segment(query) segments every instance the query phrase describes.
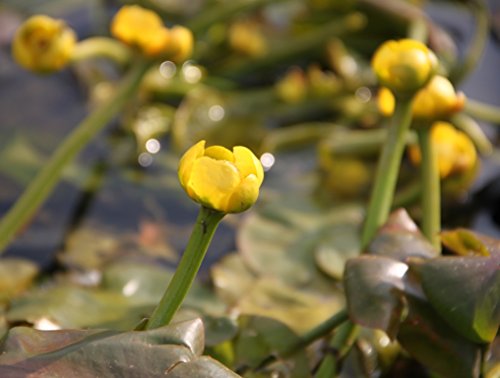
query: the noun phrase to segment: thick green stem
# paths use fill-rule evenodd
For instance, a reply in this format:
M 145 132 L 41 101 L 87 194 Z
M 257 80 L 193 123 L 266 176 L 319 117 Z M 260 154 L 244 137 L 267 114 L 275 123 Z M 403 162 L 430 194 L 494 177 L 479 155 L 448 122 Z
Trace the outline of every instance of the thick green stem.
M 0 222 L 0 253 L 6 248 L 16 233 L 35 213 L 39 207 L 50 194 L 60 178 L 63 169 L 92 138 L 107 125 L 110 120 L 121 110 L 129 99 L 135 92 L 150 64 L 149 62 L 139 61 L 130 71 L 119 86 L 113 96 L 92 113 L 73 130 L 56 150 L 50 159 L 35 177 L 17 201 Z
M 197 220 L 188 243 L 174 275 L 171 280 L 161 300 L 154 311 L 146 326 L 146 330 L 160 327 L 169 324 L 178 309 L 181 305 L 191 286 L 201 265 L 212 238 L 219 223 L 225 214 L 202 206 L 200 209 Z
M 411 108 L 412 100 L 407 98 L 403 98 L 397 100 L 395 111 L 390 121 L 387 138 L 382 150 L 379 160 L 374 184 L 363 229 L 361 243 L 362 250 L 365 249 L 375 234 L 378 228 L 384 224 L 388 217 L 390 211 L 395 190 L 402 157 L 411 120 Z
M 423 215 L 421 225 L 422 232 L 431 242 L 434 247 L 440 251 L 441 247 L 439 234 L 441 225 L 440 182 L 437 155 L 431 140 L 431 129 L 429 125 L 423 125 L 418 128 L 419 144 L 421 155 L 421 167 L 420 165 L 422 187 L 421 194 L 421 203 Z

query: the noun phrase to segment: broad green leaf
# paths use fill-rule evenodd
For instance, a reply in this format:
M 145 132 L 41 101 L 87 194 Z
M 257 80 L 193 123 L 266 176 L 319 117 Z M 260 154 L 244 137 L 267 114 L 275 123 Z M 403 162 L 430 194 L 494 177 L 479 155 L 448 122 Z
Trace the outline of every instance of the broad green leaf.
M 204 347 L 203 326 L 201 319 L 196 319 L 148 331 L 119 333 L 114 331 L 84 330 L 39 331 L 24 327 L 12 328 L 0 348 L 0 375 L 6 376 L 55 377 L 53 376 L 76 377 L 151 377 L 156 376 L 179 377 L 188 372 L 195 377 L 236 377 L 238 376 L 212 359 L 200 357 Z
M 408 269 L 408 265 L 386 257 L 366 255 L 351 259 L 347 263 L 344 275 L 344 284 L 348 309 L 351 319 L 357 323 L 372 328 L 382 329 L 392 338 L 396 336 L 404 306 L 404 297 L 405 284 L 404 279 Z
M 423 289 L 430 303 L 443 318 L 458 332 L 472 341 L 479 342 L 491 342 L 497 334 L 500 322 L 500 254 L 494 254 L 490 257 L 471 256 L 463 257 L 446 257 L 429 260 L 422 264 L 420 268 Z
M 401 345 L 418 361 L 444 378 L 479 378 L 480 352 L 481 346 L 466 339 L 454 331 L 427 302 L 408 295 L 407 300 L 409 304 L 409 314 L 401 325 L 397 338 Z
M 18 295 L 27 289 L 32 284 L 34 279 L 38 273 L 38 268 L 32 261 L 16 258 L 0 258 L 0 304 Z
M 393 212 L 390 216 L 386 224 L 380 229 L 375 237 L 367 248 L 368 253 L 378 255 L 390 257 L 397 260 L 404 261 L 410 257 L 416 257 L 429 258 L 436 257 L 438 253 L 424 236 L 421 234 L 416 225 L 404 209 L 400 209 Z

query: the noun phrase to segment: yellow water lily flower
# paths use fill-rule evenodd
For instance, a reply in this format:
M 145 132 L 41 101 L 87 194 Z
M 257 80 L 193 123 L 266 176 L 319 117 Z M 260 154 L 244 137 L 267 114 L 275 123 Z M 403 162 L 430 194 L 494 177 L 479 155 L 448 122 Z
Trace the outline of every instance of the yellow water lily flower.
M 13 56 L 17 63 L 28 70 L 45 73 L 59 70 L 65 67 L 71 58 L 77 40 L 75 32 L 61 20 L 57 20 L 47 16 L 41 15 L 35 15 L 24 22 L 17 30 L 14 36 L 12 47 Z
M 187 150 L 180 161 L 178 172 L 180 183 L 188 195 L 195 201 L 206 207 L 225 213 L 239 213 L 251 207 L 257 199 L 259 194 L 259 189 L 264 177 L 263 167 L 258 158 L 248 148 L 241 146 L 235 146 L 232 151 L 220 146 L 212 146 L 205 149 L 205 141 L 202 140 Z
M 170 32 L 164 25 L 162 20 L 158 14 L 153 11 L 143 8 L 137 5 L 124 5 L 114 16 L 111 23 L 111 34 L 116 38 L 129 45 L 138 47 L 145 55 L 152 57 L 160 55 L 166 52 L 169 47 L 170 41 Z
M 402 39 L 397 41 L 393 40 L 384 42 L 376 51 L 372 60 L 372 67 L 379 80 L 382 85 L 387 87 L 398 96 L 401 95 L 411 95 L 427 84 L 437 70 L 438 64 L 437 56 L 424 44 L 418 41 L 410 39 Z
M 449 176 L 466 172 L 474 168 L 477 161 L 477 154 L 475 146 L 467 135 L 454 127 L 450 123 L 444 122 L 435 122 L 432 127 L 431 132 L 431 140 L 436 149 L 438 158 L 438 165 L 441 179 Z M 421 154 L 418 145 L 411 145 L 408 151 L 410 159 L 414 164 L 420 164 L 421 158 Z

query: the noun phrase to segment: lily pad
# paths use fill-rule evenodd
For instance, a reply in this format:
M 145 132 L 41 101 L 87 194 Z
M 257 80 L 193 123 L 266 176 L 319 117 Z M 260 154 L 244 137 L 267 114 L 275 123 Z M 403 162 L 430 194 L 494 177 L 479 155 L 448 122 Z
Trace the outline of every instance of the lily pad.
M 258 213 L 254 212 L 248 216 L 237 237 L 237 241 L 244 260 L 251 270 L 259 274 L 279 277 L 283 282 L 301 287 L 308 286 L 320 290 L 328 291 L 332 284 L 319 273 L 315 253 L 327 244 L 341 255 L 345 255 L 343 243 L 343 237 L 336 229 L 349 228 L 352 233 L 361 222 L 363 213 L 361 208 L 356 206 L 348 206 L 325 210 L 310 203 L 293 198 L 275 201 L 264 208 Z M 320 260 L 324 269 L 338 273 L 340 268 L 324 261 L 326 256 L 320 256 Z M 350 246 L 345 248 L 351 250 L 355 246 Z M 338 236 L 338 245 L 335 237 Z M 338 259 L 343 260 L 343 256 Z
M 426 261 L 420 268 L 423 289 L 430 303 L 443 318 L 458 332 L 472 341 L 479 342 L 491 342 L 497 334 L 500 322 L 500 254 L 492 254 L 491 257 L 472 256 L 464 257 L 445 257 Z
M 18 295 L 30 287 L 38 273 L 38 267 L 31 261 L 18 258 L 2 258 L 0 261 L 0 303 L 7 301 Z
M 460 228 L 453 230 L 441 232 L 441 238 L 444 245 L 453 252 L 459 255 L 467 256 L 471 255 L 488 256 L 490 254 L 485 244 L 486 239 L 480 237 L 473 231 L 462 228 Z M 490 245 L 498 245 L 498 241 L 494 241 L 490 238 L 488 241 Z
M 100 376 L 117 376 L 124 377 L 153 376 L 180 377 L 189 372 L 188 376 L 207 377 L 237 377 L 237 375 L 216 361 L 206 357 L 200 358 L 204 346 L 203 325 L 200 318 L 148 331 L 119 333 L 114 331 L 84 330 L 40 331 L 24 327 L 12 328 L 0 348 L 0 372 L 4 376 L 29 376 L 34 377 L 77 376 L 81 377 Z
M 320 292 L 311 289 L 295 287 L 282 281 L 279 277 L 268 275 L 259 276 L 251 273 L 239 254 L 233 254 L 227 256 L 212 268 L 212 278 L 218 296 L 224 299 L 231 309 L 233 313 L 265 316 L 277 319 L 297 332 L 304 332 L 317 325 L 337 311 L 343 306 L 344 300 L 341 291 L 332 284 L 328 292 Z

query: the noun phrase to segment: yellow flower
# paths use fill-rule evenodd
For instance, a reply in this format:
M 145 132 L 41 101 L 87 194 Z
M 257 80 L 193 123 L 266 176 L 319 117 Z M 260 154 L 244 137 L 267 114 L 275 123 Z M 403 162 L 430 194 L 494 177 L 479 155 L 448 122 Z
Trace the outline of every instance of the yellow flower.
M 419 91 L 415 97 L 412 110 L 415 118 L 426 119 L 438 119 L 449 116 L 453 113 L 460 111 L 463 107 L 465 102 L 465 96 L 461 93 L 456 94 L 454 87 L 448 79 L 442 76 L 436 75 L 431 80 L 424 88 Z
M 12 48 L 13 55 L 18 64 L 27 69 L 36 72 L 52 72 L 64 68 L 70 59 L 76 43 L 76 35 L 73 30 L 66 25 L 64 21 L 51 18 L 47 16 L 37 15 L 30 18 L 23 23 L 16 32 L 14 36 Z
M 431 140 L 437 151 L 438 161 L 438 165 L 441 178 L 445 178 L 456 174 L 460 174 L 471 170 L 475 167 L 477 160 L 477 153 L 474 145 L 466 134 L 456 129 L 450 124 L 446 122 L 435 122 L 432 127 L 431 134 Z M 417 145 L 413 145 L 409 147 L 409 156 L 411 161 L 415 164 L 419 164 L 421 160 L 421 156 L 420 151 Z
M 228 31 L 228 41 L 231 48 L 240 53 L 252 57 L 257 57 L 265 55 L 268 49 L 267 43 L 265 38 L 261 31 L 259 24 L 249 21 L 243 21 L 232 24 Z
M 193 50 L 194 40 L 192 32 L 188 29 L 182 26 L 175 26 L 170 30 L 172 46 L 171 48 L 174 52 L 173 51 L 172 61 L 179 63 L 184 61 L 191 56 Z
M 180 183 L 189 196 L 195 201 L 206 207 L 225 213 L 236 213 L 244 211 L 253 205 L 258 197 L 259 189 L 264 177 L 263 168 L 256 156 L 247 147 L 237 146 L 231 151 L 221 146 L 212 146 L 205 149 L 205 141 L 202 140 L 190 148 L 181 158 L 178 173 Z
M 111 24 L 111 34 L 116 38 L 129 45 L 138 47 L 146 56 L 154 57 L 163 54 L 169 48 L 170 40 L 170 32 L 164 25 L 162 19 L 154 12 L 136 5 L 126 5 L 121 8 L 114 17 Z
M 436 75 L 431 80 L 424 88 L 417 92 L 414 99 L 412 107 L 413 117 L 417 119 L 436 120 L 445 118 L 462 109 L 465 102 L 465 96 L 462 92 L 456 93 L 453 86 L 449 80 L 442 76 Z M 395 102 L 394 96 L 388 88 L 381 87 L 378 94 L 377 103 L 380 113 L 385 116 L 390 116 L 394 112 Z
M 397 41 L 392 40 L 384 43 L 377 49 L 372 60 L 372 67 L 379 80 L 382 85 L 387 87 L 398 96 L 401 95 L 411 95 L 424 86 L 432 77 L 435 73 L 438 65 L 437 59 L 433 52 L 427 48 L 424 44 L 418 41 L 409 39 L 404 39 Z

